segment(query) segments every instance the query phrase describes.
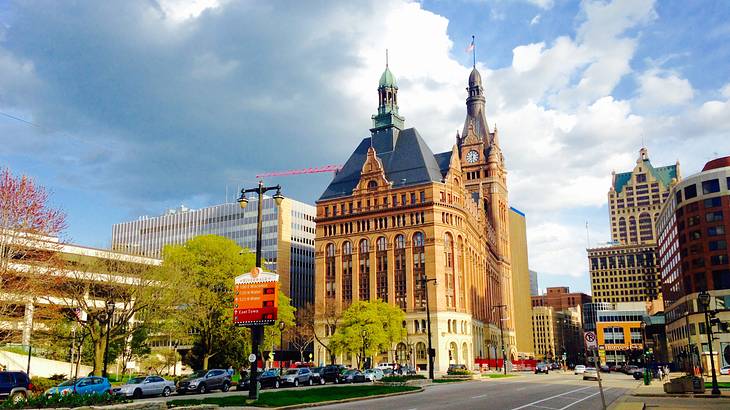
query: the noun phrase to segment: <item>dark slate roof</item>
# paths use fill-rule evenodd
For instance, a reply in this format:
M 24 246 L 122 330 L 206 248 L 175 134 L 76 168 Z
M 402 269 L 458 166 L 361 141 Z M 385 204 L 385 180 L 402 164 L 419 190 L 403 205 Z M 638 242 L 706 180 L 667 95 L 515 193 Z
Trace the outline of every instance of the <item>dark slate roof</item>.
M 448 151 L 441 153 L 435 154 L 435 158 L 440 168 L 442 176 L 445 177 L 448 171 L 451 159 L 452 151 Z
M 653 175 L 656 179 L 666 187 L 668 187 L 672 179 L 677 177 L 676 165 L 665 166 L 656 168 L 651 165 L 650 161 L 647 159 L 643 161 L 643 167 L 647 168 Z M 616 173 L 614 188 L 616 192 L 621 192 L 626 184 L 630 181 L 632 172 Z
M 392 151 L 377 154 L 383 165 L 387 179 L 393 183 L 393 187 L 398 187 L 414 185 L 430 182 L 440 182 L 443 177 L 443 166 L 448 167 L 451 152 L 439 154 L 436 157 L 414 127 L 399 132 L 396 144 Z M 370 136 L 363 139 L 318 200 L 324 200 L 351 195 L 359 180 L 362 167 L 367 156 L 367 151 L 371 145 Z

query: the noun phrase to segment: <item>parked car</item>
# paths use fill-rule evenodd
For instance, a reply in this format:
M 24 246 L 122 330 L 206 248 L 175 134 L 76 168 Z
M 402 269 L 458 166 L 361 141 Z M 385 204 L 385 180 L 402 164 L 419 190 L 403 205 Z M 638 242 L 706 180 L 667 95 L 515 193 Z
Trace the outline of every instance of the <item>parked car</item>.
M 730 375 L 730 366 L 723 366 L 719 371 L 721 375 Z
M 368 381 L 364 373 L 359 370 L 349 370 L 344 373 L 344 382 L 349 383 L 355 383 Z
M 226 370 L 222 369 L 214 369 L 210 370 L 202 370 L 194 372 L 189 376 L 179 381 L 177 387 L 178 394 L 184 394 L 189 392 L 206 393 L 212 390 L 218 389 L 224 392 L 228 391 L 231 385 L 231 379 Z
M 586 368 L 586 366 L 584 365 L 576 365 L 574 370 L 574 374 L 577 375 L 582 374 L 585 372 Z
M 600 371 L 606 373 L 610 373 L 611 371 L 610 367 L 606 365 L 601 365 L 600 367 Z
M 32 390 L 33 386 L 25 372 L 19 371 L 4 371 L 0 373 L 0 398 L 9 400 L 14 403 L 18 403 L 28 397 L 28 393 Z
M 594 367 L 586 367 L 583 373 L 583 380 L 598 380 L 598 373 L 596 368 Z
M 638 366 L 632 365 L 626 365 L 622 367 L 621 372 L 625 373 L 625 374 L 629 375 L 633 374 L 636 369 L 638 369 Z
M 376 368 L 374 369 L 368 369 L 364 372 L 365 378 L 372 382 L 381 380 L 384 376 L 384 374 L 382 370 Z
M 259 389 L 265 387 L 279 388 L 281 383 L 279 375 L 280 373 L 279 369 L 269 369 L 257 374 L 257 381 Z M 236 390 L 248 390 L 250 385 L 250 377 L 247 376 L 243 376 L 239 379 L 239 383 Z
M 323 385 L 325 384 L 325 380 L 322 375 L 324 368 L 325 367 L 314 367 L 316 368 L 311 368 L 312 374 L 313 383 L 315 384 L 319 384 Z
M 151 396 L 162 395 L 166 397 L 170 396 L 176 389 L 175 383 L 164 379 L 158 376 L 143 376 L 139 377 L 135 377 L 127 381 L 127 383 L 119 387 L 113 389 L 114 394 L 128 397 L 139 398 L 146 396 Z
M 306 384 L 311 386 L 313 384 L 312 373 L 311 369 L 304 367 L 288 370 L 280 377 L 281 385 L 292 385 L 297 388 L 300 385 Z
M 553 370 L 560 370 L 560 368 L 561 368 L 559 363 L 554 363 L 556 362 L 552 363 L 551 362 L 550 368 Z
M 113 393 L 110 383 L 107 378 L 92 376 L 78 379 L 74 379 L 66 381 L 55 387 L 48 389 L 45 393 L 46 396 L 50 396 L 58 394 L 62 395 L 71 394 L 96 394 Z
M 324 368 L 320 373 L 320 375 L 323 379 L 326 382 L 338 384 L 344 381 L 342 374 L 345 369 L 345 367 L 341 365 L 329 365 L 324 367 Z
M 538 363 L 535 368 L 535 374 L 543 373 L 545 374 L 549 374 L 549 368 L 547 364 L 545 363 Z
M 644 369 L 642 368 L 638 368 L 634 369 L 632 373 L 631 373 L 634 379 L 639 380 L 641 380 L 644 376 Z
M 612 366 L 610 366 L 610 370 L 613 372 L 619 372 L 622 370 L 623 366 L 622 364 L 616 364 Z
M 395 368 L 395 364 L 393 363 L 380 363 L 375 367 L 381 370 L 389 369 L 393 369 Z
M 396 375 L 396 374 L 393 369 L 384 369 L 383 372 L 385 377 L 389 376 L 393 376 Z

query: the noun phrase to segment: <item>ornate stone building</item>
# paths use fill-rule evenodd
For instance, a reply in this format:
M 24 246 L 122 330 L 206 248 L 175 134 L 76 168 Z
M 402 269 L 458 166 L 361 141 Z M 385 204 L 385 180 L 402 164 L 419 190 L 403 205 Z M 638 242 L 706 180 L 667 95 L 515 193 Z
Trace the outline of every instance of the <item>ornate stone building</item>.
M 409 363 L 425 370 L 427 362 L 426 302 L 430 307 L 436 371 L 445 371 L 450 364 L 466 364 L 471 367 L 476 359 L 501 357 L 499 327 L 500 309 L 496 305 L 508 305 L 503 314 L 505 349 L 513 359 L 516 355 L 512 308 L 508 195 L 504 162 L 496 128 L 490 131 L 485 115 L 485 97 L 479 72 L 473 68 L 468 82 L 467 113 L 461 135 L 457 132 L 455 143 L 450 151 L 434 154 L 415 128 L 406 128 L 398 110 L 398 86 L 387 65 L 378 86 L 378 112 L 372 118 L 371 136 L 363 139 L 317 202 L 315 301 L 319 334 L 329 335 L 334 331 L 323 318 L 337 315 L 355 301 L 380 299 L 403 309 L 406 314 L 407 337 L 375 361 Z M 328 362 L 324 346 L 317 344 L 314 349 L 316 362 Z M 437 281 L 428 283 L 428 302 L 419 281 L 424 276 Z M 337 361 L 351 363 L 347 353 L 339 356 Z

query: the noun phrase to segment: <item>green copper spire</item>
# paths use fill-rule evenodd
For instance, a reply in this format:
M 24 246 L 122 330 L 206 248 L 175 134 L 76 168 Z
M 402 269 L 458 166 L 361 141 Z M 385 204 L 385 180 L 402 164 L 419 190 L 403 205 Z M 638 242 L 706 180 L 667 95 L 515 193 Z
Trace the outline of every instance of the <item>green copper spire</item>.
M 402 130 L 404 127 L 404 118 L 398 115 L 397 95 L 398 89 L 395 77 L 389 69 L 388 62 L 388 54 L 386 49 L 386 67 L 380 78 L 378 89 L 379 102 L 377 115 L 372 116 L 373 124 L 371 131 L 391 127 L 395 127 Z

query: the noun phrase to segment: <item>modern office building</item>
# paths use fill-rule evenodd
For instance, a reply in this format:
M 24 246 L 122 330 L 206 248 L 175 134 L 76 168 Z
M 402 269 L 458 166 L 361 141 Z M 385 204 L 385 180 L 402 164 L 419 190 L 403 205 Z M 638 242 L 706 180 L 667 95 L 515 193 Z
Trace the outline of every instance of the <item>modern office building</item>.
M 606 364 L 637 364 L 641 363 L 644 345 L 641 323 L 648 318 L 645 302 L 628 302 L 626 303 L 617 303 L 614 310 L 607 310 L 597 311 L 596 335 L 599 345 L 605 346 L 606 356 Z
M 182 244 L 195 236 L 213 234 L 233 239 L 239 246 L 255 251 L 258 201 L 251 201 L 244 210 L 236 203 L 228 203 L 194 210 L 183 207 L 167 211 L 164 215 L 153 217 L 141 217 L 137 220 L 115 224 L 112 228 L 112 250 L 161 259 L 164 245 Z M 273 199 L 266 197 L 263 202 L 263 236 L 262 255 L 265 260 L 265 268 L 281 275 L 282 287 L 292 299 L 294 307 L 302 307 L 308 303 L 313 303 L 314 291 L 314 259 L 315 207 L 286 197 L 278 208 Z
M 660 291 L 658 267 L 655 254 L 657 236 L 655 226 L 662 205 L 669 196 L 670 189 L 681 178 L 679 164 L 654 168 L 649 159 L 648 150 L 642 147 L 632 172 L 613 173 L 611 186 L 608 193 L 608 204 L 612 241 L 606 245 L 587 250 L 590 270 L 593 301 L 614 303 L 621 302 L 645 301 L 657 299 Z
M 556 357 L 559 344 L 556 339 L 556 332 L 557 318 L 554 309 L 549 306 L 536 306 L 532 308 L 532 322 L 535 359 L 542 360 L 553 361 Z
M 526 218 L 524 213 L 512 207 L 509 212 L 509 220 L 511 252 L 513 308 L 517 351 L 520 358 L 534 358 L 534 347 L 532 325 L 532 311 L 530 291 L 531 285 L 530 272 L 528 266 L 528 253 L 526 233 Z
M 536 271 L 530 270 L 529 269 L 530 281 L 530 295 L 533 296 L 538 296 L 539 294 L 539 289 L 538 276 Z
M 445 372 L 450 364 L 464 364 L 470 367 L 480 360 L 501 356 L 497 349 L 504 335 L 507 358 L 517 359 L 517 349 L 515 344 L 509 226 L 509 205 L 504 162 L 497 129 L 490 130 L 485 115 L 485 96 L 480 74 L 474 67 L 469 77 L 466 117 L 461 135 L 457 135 L 451 151 L 434 154 L 415 128 L 406 128 L 398 110 L 398 85 L 387 65 L 378 85 L 378 106 L 370 136 L 363 139 L 317 201 L 315 302 L 319 319 L 331 312 L 340 312 L 354 302 L 379 299 L 402 308 L 406 315 L 407 338 L 373 360 L 387 362 L 406 362 L 407 343 L 415 345 L 416 366 L 426 369 L 427 335 L 422 330 L 426 323 L 426 303 L 430 308 L 436 372 Z M 315 362 L 329 361 L 326 337 L 315 345 Z M 345 352 L 337 356 L 338 361 L 351 363 L 355 352 Z M 323 318 L 317 322 L 319 333 L 327 335 Z M 429 278 L 427 295 L 422 283 Z
M 569 287 L 548 287 L 545 294 L 531 297 L 533 307 L 540 306 L 549 306 L 558 311 L 564 310 L 573 307 L 582 307 L 583 304 L 592 302 L 592 297 L 591 296 L 581 292 L 570 292 Z
M 612 303 L 604 302 L 594 302 L 590 303 L 584 303 L 582 307 L 583 323 L 583 330 L 587 332 L 588 331 L 596 331 L 596 324 L 598 320 L 598 311 L 604 311 L 613 310 L 614 306 Z
M 730 264 L 727 245 L 730 240 L 730 156 L 709 161 L 700 172 L 681 181 L 672 188 L 670 198 L 663 206 L 656 225 L 659 239 L 658 252 L 663 293 L 667 337 L 671 359 L 687 367 L 698 366 L 700 362 L 696 352 L 709 353 L 708 339 L 705 333 L 704 315 L 698 304 L 697 295 L 705 290 L 711 294 L 710 309 L 717 312 L 717 317 L 723 322 L 730 322 Z M 717 338 L 713 344 L 717 366 L 730 365 L 730 333 L 714 333 Z

